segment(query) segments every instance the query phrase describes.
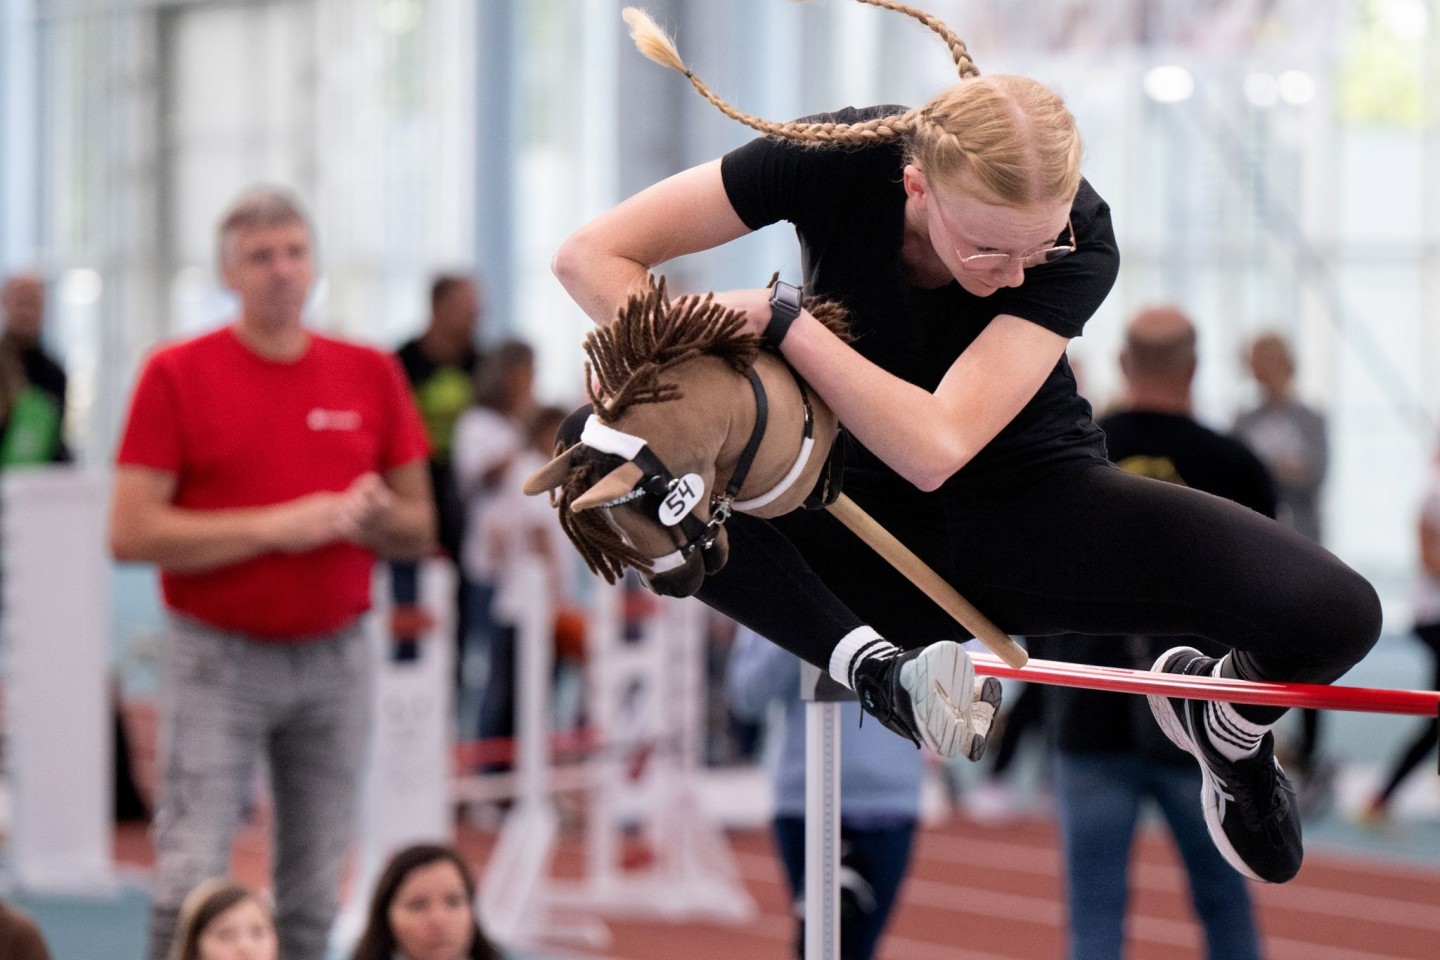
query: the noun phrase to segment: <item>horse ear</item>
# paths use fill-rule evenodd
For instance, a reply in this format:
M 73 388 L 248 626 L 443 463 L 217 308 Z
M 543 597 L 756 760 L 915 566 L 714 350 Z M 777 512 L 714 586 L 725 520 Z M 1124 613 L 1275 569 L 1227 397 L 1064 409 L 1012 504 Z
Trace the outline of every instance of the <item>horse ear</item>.
M 644 475 L 643 470 L 632 461 L 626 461 L 602 478 L 571 503 L 572 512 L 579 512 L 596 507 L 623 496 L 631 491 Z
M 536 495 L 550 491 L 563 483 L 569 471 L 571 454 L 579 444 L 575 444 L 561 453 L 525 481 L 521 490 L 527 495 Z

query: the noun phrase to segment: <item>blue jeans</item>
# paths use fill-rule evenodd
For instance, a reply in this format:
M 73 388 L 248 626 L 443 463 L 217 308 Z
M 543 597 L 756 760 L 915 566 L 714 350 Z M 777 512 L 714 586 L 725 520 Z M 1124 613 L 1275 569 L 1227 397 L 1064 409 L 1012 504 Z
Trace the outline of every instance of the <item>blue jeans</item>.
M 165 652 L 162 698 L 161 785 L 154 826 L 156 858 L 149 958 L 167 958 L 184 896 L 202 880 L 229 875 L 231 847 L 259 760 L 268 759 L 275 822 L 273 883 L 281 955 L 288 960 L 325 960 L 330 925 L 337 913 L 341 880 L 353 835 L 360 772 L 369 729 L 371 653 L 358 625 L 295 643 L 264 643 L 172 614 Z
M 1200 801 L 1201 775 L 1197 766 L 1166 764 L 1135 753 L 1055 753 L 1054 782 L 1067 873 L 1066 883 L 1070 925 L 1069 960 L 1118 960 L 1122 957 L 1130 852 L 1143 798 L 1154 799 L 1171 829 L 1188 875 L 1192 904 L 1204 927 L 1209 960 L 1258 960 L 1260 954 L 1249 894 L 1243 877 L 1225 862 L 1209 837 Z
M 856 872 L 869 887 L 875 900 L 868 910 L 846 911 L 842 896 L 841 960 L 869 960 L 873 955 L 894 904 L 908 866 L 916 824 L 913 819 L 889 818 L 881 825 L 856 825 L 841 818 L 842 867 Z M 773 822 L 774 838 L 791 887 L 792 903 L 804 900 L 805 824 L 804 818 L 779 816 Z M 803 947 L 797 944 L 797 955 L 803 955 Z

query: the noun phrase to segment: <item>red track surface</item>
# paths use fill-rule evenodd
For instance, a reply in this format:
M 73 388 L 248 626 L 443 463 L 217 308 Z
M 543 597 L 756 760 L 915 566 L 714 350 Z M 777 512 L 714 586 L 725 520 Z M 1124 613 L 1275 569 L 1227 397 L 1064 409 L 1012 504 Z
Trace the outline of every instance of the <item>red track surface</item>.
M 913 867 L 880 955 L 888 960 L 1062 960 L 1065 917 L 1054 831 L 1048 820 L 1028 820 L 1000 827 L 981 826 L 957 816 L 941 827 L 922 830 Z M 1285 886 L 1254 885 L 1267 960 L 1432 960 L 1440 937 L 1440 869 L 1398 865 L 1311 850 L 1299 878 Z M 627 960 L 790 960 L 793 929 L 779 867 L 764 831 L 745 831 L 730 835 L 740 872 L 760 908 L 759 919 L 743 926 L 609 922 L 614 941 L 606 952 L 592 953 L 557 944 L 556 956 L 623 958 Z M 1199 929 L 1191 918 L 1184 879 L 1166 838 L 1146 833 L 1138 844 L 1132 878 L 1129 960 L 1199 960 Z M 236 844 L 236 872 L 247 881 L 263 885 L 267 869 L 265 830 L 250 826 Z M 119 860 L 145 866 L 152 858 L 144 830 L 129 827 L 117 838 Z M 489 854 L 494 835 L 462 827 L 459 844 L 479 872 Z M 565 837 L 557 856 L 557 874 L 574 874 L 580 862 L 579 837 Z
M 1001 827 L 979 825 L 957 815 L 941 826 L 922 830 L 910 874 L 880 953 L 881 960 L 1063 960 L 1065 920 L 1054 828 L 1048 820 L 1030 819 Z M 1284 886 L 1253 884 L 1267 960 L 1433 960 L 1440 942 L 1440 868 L 1404 865 L 1317 850 L 1311 847 L 1299 877 Z M 742 927 L 609 921 L 614 940 L 608 951 L 593 954 L 556 944 L 556 956 L 656 960 L 791 960 L 793 927 L 781 871 L 765 831 L 745 831 L 729 835 L 739 870 L 761 911 L 757 920 Z M 1132 862 L 1128 960 L 1201 960 L 1200 932 L 1190 913 L 1186 883 L 1168 838 L 1155 832 L 1141 835 Z M 264 886 L 268 876 L 267 826 L 247 826 L 235 844 L 235 874 L 248 882 Z M 127 825 L 116 835 L 118 861 L 148 867 L 153 857 L 145 828 Z M 457 841 L 479 875 L 495 841 L 494 834 L 462 826 Z M 575 875 L 581 867 L 581 836 L 565 834 L 555 859 L 557 875 Z M 145 781 L 154 764 L 150 736 L 137 737 L 137 771 Z M 147 734 L 151 725 L 147 706 L 129 704 L 133 728 Z

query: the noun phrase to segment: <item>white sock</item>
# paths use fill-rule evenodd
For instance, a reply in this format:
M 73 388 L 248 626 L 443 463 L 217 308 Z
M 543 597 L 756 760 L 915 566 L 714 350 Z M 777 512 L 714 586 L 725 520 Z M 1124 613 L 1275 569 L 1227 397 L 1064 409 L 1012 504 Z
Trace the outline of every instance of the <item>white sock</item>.
M 1230 702 L 1207 701 L 1205 712 L 1205 727 L 1211 743 L 1221 755 L 1232 761 L 1238 761 L 1255 755 L 1266 732 L 1270 729 L 1270 725 L 1257 723 L 1242 716 Z M 1212 671 L 1212 676 L 1221 677 L 1222 660 L 1218 661 Z
M 853 682 L 855 667 L 864 660 L 875 656 L 886 657 L 897 655 L 901 652 L 895 645 L 885 640 L 870 626 L 862 626 L 856 628 L 842 638 L 832 652 L 829 662 L 828 672 L 833 679 L 848 689 L 854 689 Z

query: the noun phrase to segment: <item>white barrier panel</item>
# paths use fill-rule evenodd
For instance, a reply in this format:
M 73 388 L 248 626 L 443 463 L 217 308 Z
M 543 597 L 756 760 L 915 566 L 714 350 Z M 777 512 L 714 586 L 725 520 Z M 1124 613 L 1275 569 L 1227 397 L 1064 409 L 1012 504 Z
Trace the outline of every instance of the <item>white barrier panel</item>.
M 543 938 L 573 941 L 596 947 L 604 945 L 607 937 L 603 925 L 591 918 L 561 916 L 547 895 L 548 877 L 560 823 L 550 794 L 550 695 L 554 657 L 554 612 L 543 567 L 537 557 L 525 556 L 515 561 L 512 573 L 520 596 L 526 597 L 516 639 L 516 797 L 480 884 L 478 907 L 492 939 L 507 947 L 532 946 Z
M 113 886 L 111 858 L 113 787 L 112 732 L 107 678 L 110 629 L 110 567 L 105 541 L 108 485 L 100 478 L 69 467 L 37 467 L 5 471 L 0 489 L 4 592 L 6 720 L 12 791 L 11 865 L 16 882 L 24 889 L 52 892 L 93 892 Z
M 702 807 L 697 790 L 704 743 L 704 609 L 699 601 L 649 597 L 658 609 L 638 624 L 638 635 L 624 637 L 623 586 L 597 585 L 588 653 L 591 675 L 589 711 L 602 736 L 586 822 L 588 838 L 586 873 L 580 881 L 549 883 L 549 901 L 556 906 L 606 916 L 662 919 L 674 922 L 701 920 L 741 924 L 752 921 L 759 911 L 744 885 L 721 828 Z M 626 864 L 621 834 L 640 841 L 642 860 Z
M 409 659 L 396 659 L 396 641 L 391 632 L 392 599 L 388 564 L 378 563 L 372 591 L 372 608 L 364 627 L 373 658 L 372 730 L 366 766 L 361 785 L 359 835 L 355 880 L 332 935 L 332 943 L 347 951 L 361 932 L 374 882 L 393 852 L 418 842 L 453 842 L 453 823 L 451 799 L 454 687 L 456 573 L 448 560 L 430 559 L 419 566 L 419 606 L 434 621 L 420 635 Z
M 701 806 L 696 791 L 704 735 L 703 610 L 697 601 L 649 598 L 654 611 L 635 616 L 630 637 L 624 636 L 623 587 L 596 583 L 587 632 L 588 716 L 599 733 L 598 749 L 589 762 L 593 772 L 586 820 L 586 868 L 580 880 L 559 880 L 549 875 L 557 837 L 546 718 L 553 647 L 553 615 L 540 570 L 528 561 L 520 576 L 527 599 L 518 645 L 520 684 L 516 800 L 480 886 L 486 927 L 507 947 L 535 948 L 542 943 L 567 942 L 604 950 L 611 937 L 600 916 L 745 923 L 758 915 L 720 829 Z M 646 859 L 626 864 L 621 834 L 642 840 Z

